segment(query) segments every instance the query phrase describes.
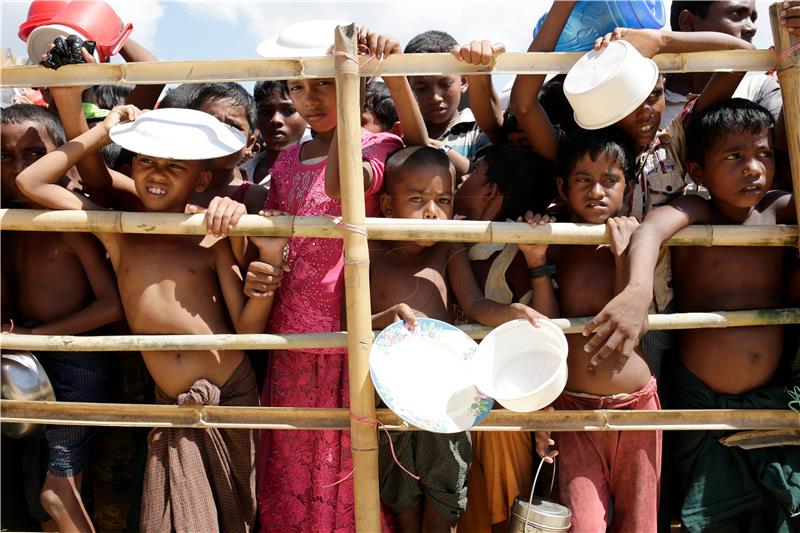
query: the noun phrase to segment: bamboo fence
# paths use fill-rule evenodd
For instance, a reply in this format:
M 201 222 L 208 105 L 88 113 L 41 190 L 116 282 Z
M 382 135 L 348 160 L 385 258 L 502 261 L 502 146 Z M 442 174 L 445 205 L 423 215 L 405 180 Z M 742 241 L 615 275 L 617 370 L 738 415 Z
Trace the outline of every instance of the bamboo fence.
M 11 350 L 83 352 L 128 351 L 205 350 L 232 349 L 251 350 L 338 348 L 348 346 L 346 331 L 321 334 L 228 334 L 206 335 L 137 335 L 103 336 L 37 335 L 5 334 L 0 335 L 0 349 Z M 649 330 L 667 330 L 738 327 L 764 325 L 783 325 L 800 323 L 800 308 L 783 309 L 681 313 L 648 315 Z M 570 318 L 557 318 L 552 321 L 567 334 L 581 332 L 592 317 Z M 458 327 L 473 339 L 482 339 L 494 328 L 476 325 L 465 325 Z
M 403 219 L 367 218 L 358 225 L 374 240 L 436 240 L 458 242 L 593 244 L 608 243 L 604 225 L 564 223 L 555 223 L 533 228 L 524 223 L 514 222 L 467 221 L 444 220 L 434 221 Z M 0 229 L 20 231 L 80 231 L 155 234 L 200 235 L 207 233 L 202 214 L 151 213 L 108 211 L 48 211 L 21 209 L 0 209 Z M 798 228 L 792 225 L 750 226 L 696 225 L 683 229 L 666 243 L 670 245 L 715 246 L 795 246 L 798 241 Z M 244 215 L 231 231 L 232 235 L 263 235 L 305 237 L 342 238 L 348 232 L 338 227 L 335 220 L 329 217 L 282 216 L 266 218 L 255 215 Z
M 0 344 L 3 349 L 104 351 L 185 349 L 325 347 L 349 346 L 351 409 L 187 407 L 166 406 L 0 401 L 0 421 L 114 426 L 223 427 L 290 429 L 334 429 L 351 431 L 355 481 L 356 525 L 358 532 L 379 531 L 376 428 L 372 425 L 354 421 L 353 417 L 376 418 L 396 430 L 413 430 L 385 409 L 375 412 L 367 362 L 372 336 L 369 326 L 369 286 L 366 236 L 340 230 L 333 220 L 317 217 L 277 217 L 270 219 L 248 216 L 242 219 L 233 234 L 311 236 L 344 239 L 346 300 L 349 331 L 318 335 L 244 335 L 87 337 L 2 335 Z M 111 84 L 129 83 L 142 84 L 336 77 L 342 189 L 343 221 L 365 229 L 370 239 L 595 244 L 606 242 L 603 227 L 560 223 L 533 229 L 518 223 L 443 221 L 434 222 L 365 219 L 360 168 L 358 76 L 448 74 L 565 73 L 581 54 L 549 53 L 506 53 L 490 67 L 467 66 L 446 54 L 414 54 L 389 57 L 376 68 L 359 65 L 340 54 L 333 58 L 264 59 L 111 64 L 66 66 L 56 72 L 39 67 L 0 67 L 0 87 Z M 796 443 L 800 432 L 800 415 L 791 411 L 761 411 L 739 410 L 621 412 L 597 411 L 514 413 L 494 410 L 475 431 L 583 430 L 587 431 L 693 429 L 755 430 L 730 441 L 730 445 L 748 446 L 755 442 Z M 775 65 L 775 54 L 766 50 L 663 54 L 654 58 L 662 72 L 765 71 L 776 67 L 782 85 L 794 189 L 800 192 L 800 52 L 788 53 Z M 0 209 L 0 227 L 4 230 L 203 234 L 202 216 L 108 212 L 48 212 Z M 704 246 L 794 246 L 798 240 L 797 226 L 693 226 L 677 234 L 668 244 Z M 674 329 L 800 323 L 799 309 L 651 315 L 651 329 Z M 777 54 L 797 44 L 798 38 L 779 26 L 780 3 L 771 5 L 770 14 Z M 352 26 L 336 28 L 336 51 L 350 53 L 355 51 Z M 556 320 L 566 332 L 580 331 L 586 319 Z M 478 339 L 489 329 L 469 326 L 463 329 Z

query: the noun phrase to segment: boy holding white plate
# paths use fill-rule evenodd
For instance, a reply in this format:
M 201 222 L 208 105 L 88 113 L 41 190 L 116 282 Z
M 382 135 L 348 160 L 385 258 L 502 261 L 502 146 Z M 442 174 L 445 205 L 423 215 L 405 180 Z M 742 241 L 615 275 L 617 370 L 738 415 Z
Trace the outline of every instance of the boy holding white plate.
M 381 329 L 401 319 L 411 328 L 417 327 L 416 317 L 426 317 L 452 323 L 455 299 L 469 319 L 485 325 L 498 325 L 513 319 L 526 319 L 536 326 L 541 314 L 520 303 L 505 305 L 485 298 L 473 275 L 466 250 L 461 244 L 431 241 L 371 241 L 371 297 L 374 328 Z M 422 477 L 418 481 L 401 470 L 392 460 L 387 440 L 382 438 L 380 469 L 381 497 L 384 504 L 394 513 L 396 530 L 400 533 L 411 531 L 449 532 L 466 506 L 467 478 L 471 456 L 471 441 L 468 433 L 440 434 L 416 431 L 395 433 L 391 436 L 400 464 Z M 415 146 L 399 150 L 386 161 L 385 192 L 381 199 L 381 209 L 385 217 L 429 220 L 447 220 L 452 218 L 455 175 L 453 165 L 443 152 L 434 148 Z

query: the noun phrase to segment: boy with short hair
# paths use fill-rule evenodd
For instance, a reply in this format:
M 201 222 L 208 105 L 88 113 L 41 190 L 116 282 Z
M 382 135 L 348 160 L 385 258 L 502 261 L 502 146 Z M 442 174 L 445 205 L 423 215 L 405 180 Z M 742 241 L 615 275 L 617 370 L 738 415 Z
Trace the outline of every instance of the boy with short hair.
M 244 283 L 227 240 L 183 236 L 98 233 L 116 272 L 120 296 L 133 334 L 206 334 L 232 331 L 260 333 L 271 309 L 274 289 L 256 275 L 257 261 L 252 264 Z M 142 510 L 143 530 L 202 530 L 219 526 L 231 531 L 250 531 L 255 521 L 255 431 L 237 429 L 158 429 L 151 431 Z M 257 386 L 248 360 L 242 350 L 146 351 L 142 355 L 156 384 L 158 403 L 177 403 L 181 405 L 258 405 Z M 54 151 L 23 171 L 16 179 L 19 189 L 34 202 L 56 209 L 99 209 L 91 200 L 64 190 L 54 184 L 65 169 L 109 141 L 109 130 L 120 121 L 138 118 L 140 112 L 133 105 L 115 108 L 104 122 Z M 138 153 L 133 161 L 133 181 L 146 211 L 183 213 L 192 193 L 204 190 L 212 179 L 208 160 L 164 158 Z M 183 157 L 193 157 L 198 152 L 236 153 L 244 144 L 243 138 L 224 143 L 219 136 L 235 134 L 223 124 L 203 118 L 204 127 L 215 129 L 216 142 L 182 151 Z M 255 238 L 261 261 L 280 266 L 285 239 Z M 151 125 L 170 129 L 169 134 L 178 138 L 202 127 L 191 123 L 162 122 Z M 155 110 L 149 120 L 158 122 Z
M 362 128 L 375 133 L 387 132 L 392 133 L 402 138 L 403 134 L 402 128 L 391 93 L 386 83 L 378 80 L 372 80 L 366 86 L 363 110 L 361 116 Z
M 796 219 L 792 194 L 770 190 L 775 168 L 773 156 L 774 120 L 767 110 L 745 99 L 734 99 L 712 106 L 693 117 L 687 131 L 687 166 L 693 179 L 709 189 L 710 199 L 687 195 L 651 212 L 634 235 L 629 248 L 630 279 L 621 293 L 609 302 L 585 328 L 584 335 L 596 332 L 587 345 L 588 354 L 597 353 L 589 363 L 589 367 L 609 366 L 610 355 L 616 369 L 624 371 L 630 350 L 646 327 L 648 298 L 652 292 L 654 267 L 660 246 L 680 229 L 692 224 L 770 225 L 792 222 Z M 747 450 L 721 445 L 722 431 L 694 431 L 673 433 L 676 480 L 682 484 L 681 522 L 691 532 L 714 528 L 749 531 L 783 530 L 800 505 L 800 454 L 795 446 Z M 784 342 L 783 326 L 755 326 L 714 329 L 682 330 L 678 363 L 666 367 L 671 405 L 680 409 L 716 409 L 739 408 L 785 409 L 789 400 L 780 376 L 775 374 Z M 785 306 L 784 250 L 778 247 L 676 247 L 671 250 L 677 312 L 776 308 Z
M 518 303 L 505 305 L 486 299 L 474 279 L 465 250 L 459 244 L 440 242 L 371 242 L 371 296 L 374 328 L 383 328 L 400 319 L 414 327 L 416 316 L 425 316 L 453 323 L 453 301 L 450 296 L 450 289 L 467 316 L 483 324 L 496 325 L 519 317 L 535 323 L 541 315 L 529 307 Z M 382 501 L 395 515 L 397 532 L 426 531 L 448 532 L 465 508 L 467 492 L 467 474 L 471 453 L 469 433 L 445 435 L 422 432 L 404 432 L 391 435 L 401 464 L 423 477 L 418 482 L 394 465 L 384 441 L 381 448 L 380 477 Z M 429 147 L 410 147 L 399 150 L 387 160 L 385 178 L 386 193 L 381 197 L 381 210 L 386 217 L 434 220 L 451 219 L 455 172 L 447 156 L 439 150 Z
M 590 132 L 579 130 L 564 141 L 559 150 L 558 188 L 574 223 L 606 224 L 611 246 L 541 245 L 520 245 L 528 263 L 533 291 L 532 304 L 550 316 L 579 317 L 596 312 L 622 288 L 627 280 L 626 247 L 638 224 L 633 217 L 620 217 L 626 186 L 633 181 L 635 163 L 632 146 L 622 133 L 607 129 Z M 604 531 L 609 527 L 615 531 L 656 532 L 661 458 L 661 435 L 660 431 L 626 432 L 560 432 L 557 439 L 560 452 L 559 481 L 560 501 L 572 510 L 573 531 Z M 628 410 L 660 409 L 656 381 L 637 347 L 629 363 L 621 373 L 613 373 L 610 364 L 590 369 L 582 335 L 569 334 L 568 375 L 565 390 L 553 404 L 557 410 L 623 409 Z M 536 434 L 537 452 L 548 460 L 555 453 L 549 450 L 549 432 Z M 525 218 L 533 225 L 548 221 L 528 213 Z M 609 519 L 609 501 L 614 505 L 613 521 Z M 558 293 L 553 289 L 553 280 L 558 285 Z
M 212 174 L 211 182 L 206 190 L 194 194 L 189 202 L 204 207 L 209 206 L 214 197 L 228 197 L 237 202 L 244 204 L 248 213 L 255 214 L 262 210 L 268 194 L 268 188 L 247 180 L 238 169 L 239 164 L 252 157 L 252 150 L 256 140 L 257 118 L 255 100 L 241 85 L 232 82 L 203 84 L 193 93 L 193 97 L 187 108 L 205 112 L 215 117 L 221 122 L 237 129 L 245 135 L 247 142 L 243 149 L 227 157 L 214 159 L 209 168 Z
M 299 143 L 307 137 L 310 139 L 308 125 L 294 106 L 290 97 L 287 82 L 283 80 L 258 81 L 254 86 L 253 93 L 257 113 L 256 124 L 262 140 L 262 150 L 251 159 L 240 165 L 240 169 L 246 176 L 248 180 L 268 188 L 270 184 L 270 170 L 283 149 Z
M 4 231 L 2 241 L 3 302 L 11 307 L 3 309 L 4 320 L 14 321 L 3 325 L 3 331 L 44 335 L 66 335 L 90 332 L 122 318 L 122 309 L 113 274 L 98 243 L 92 236 L 81 233 L 39 232 L 35 234 Z M 25 479 L 25 490 L 32 516 L 46 527 L 52 527 L 52 521 L 59 530 L 95 530 L 79 495 L 94 431 L 91 427 L 53 425 L 46 429 L 49 457 L 43 487 L 39 478 Z M 2 111 L 0 141 L 2 145 L 2 207 L 40 208 L 22 196 L 16 185 L 16 176 L 64 142 L 64 133 L 56 116 L 42 107 L 29 104 L 11 105 Z M 105 354 L 58 352 L 41 352 L 36 355 L 47 372 L 59 401 L 99 402 L 105 399 L 108 374 Z
M 493 88 L 491 76 L 483 75 L 465 76 L 444 75 L 440 76 L 409 76 L 409 83 L 419 105 L 430 138 L 445 147 L 459 177 L 467 173 L 469 168 L 469 161 L 473 160 L 478 149 L 493 140 L 501 140 L 502 111 L 499 100 Z M 470 63 L 489 64 L 495 56 L 506 51 L 502 44 L 493 44 L 487 41 L 473 41 L 461 47 L 454 38 L 445 32 L 430 30 L 411 38 L 403 53 L 452 53 L 458 60 Z M 472 109 L 468 108 L 459 111 L 462 95 L 469 90 Z

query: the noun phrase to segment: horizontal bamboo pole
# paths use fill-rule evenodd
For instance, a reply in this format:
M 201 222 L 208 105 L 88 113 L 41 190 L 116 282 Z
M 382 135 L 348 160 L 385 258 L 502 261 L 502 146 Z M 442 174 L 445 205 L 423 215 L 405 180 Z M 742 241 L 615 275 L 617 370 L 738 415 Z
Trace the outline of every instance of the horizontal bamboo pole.
M 365 228 L 372 240 L 438 240 L 456 242 L 595 244 L 607 243 L 604 225 L 557 223 L 533 228 L 521 222 L 458 221 L 450 220 L 431 221 L 404 219 L 366 218 Z M 0 229 L 22 231 L 81 231 L 150 234 L 202 235 L 206 232 L 202 214 L 150 213 L 112 211 L 59 211 L 12 209 L 0 209 Z M 795 246 L 798 240 L 797 226 L 785 225 L 753 226 L 729 225 L 695 225 L 682 230 L 666 243 L 670 245 L 723 246 Z M 231 233 L 237 235 L 272 235 L 306 237 L 341 238 L 342 231 L 331 217 L 308 217 L 286 216 L 266 218 L 255 215 L 244 215 Z
M 234 59 L 228 60 L 170 61 L 132 63 L 113 63 L 63 66 L 56 71 L 39 66 L 17 66 L 0 68 L 0 87 L 53 86 L 135 83 L 146 84 L 256 80 L 276 80 L 294 78 L 333 78 L 335 73 L 333 57 L 312 58 Z M 494 67 L 468 65 L 458 61 L 449 54 L 407 54 L 390 56 L 379 65 L 374 62 L 366 65 L 367 57 L 362 55 L 360 76 L 467 74 L 485 73 L 500 74 L 531 73 L 566 73 L 583 53 L 541 53 L 509 52 L 498 57 Z M 653 57 L 662 72 L 769 71 L 776 57 L 770 50 L 731 50 L 677 54 L 663 54 Z
M 210 427 L 310 430 L 350 430 L 350 411 L 345 408 L 235 407 L 143 405 L 58 402 L 36 402 L 1 400 L 0 405 L 0 422 L 32 422 L 63 425 L 81 425 L 127 427 Z M 481 424 L 472 429 L 479 431 L 527 431 L 540 430 L 561 431 L 680 430 L 800 430 L 800 414 L 788 410 L 688 410 L 632 411 L 599 410 L 591 411 L 539 411 L 531 413 L 515 413 L 504 410 L 493 410 Z M 377 418 L 391 430 L 416 430 L 387 409 L 377 409 Z
M 0 335 L 0 349 L 89 352 L 108 351 L 150 351 L 231 349 L 297 349 L 346 347 L 346 331 L 315 334 L 288 334 L 284 335 L 266 334 L 172 335 L 81 336 L 34 335 L 6 334 Z M 800 308 L 700 313 L 649 314 L 649 330 L 667 330 L 738 327 L 761 325 L 779 325 L 800 323 Z M 554 323 L 566 333 L 580 333 L 591 317 L 569 319 L 561 318 L 554 319 Z M 494 328 L 478 325 L 458 326 L 473 339 L 482 339 Z

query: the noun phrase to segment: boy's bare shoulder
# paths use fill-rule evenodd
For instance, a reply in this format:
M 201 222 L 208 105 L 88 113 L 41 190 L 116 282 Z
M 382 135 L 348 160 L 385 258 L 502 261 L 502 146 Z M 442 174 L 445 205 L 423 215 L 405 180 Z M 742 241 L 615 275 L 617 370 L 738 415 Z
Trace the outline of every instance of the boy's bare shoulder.
M 774 214 L 774 223 L 778 224 L 785 223 L 795 223 L 797 220 L 797 213 L 793 194 L 782 190 L 773 190 L 768 192 L 759 204 L 757 210 L 764 214 Z

